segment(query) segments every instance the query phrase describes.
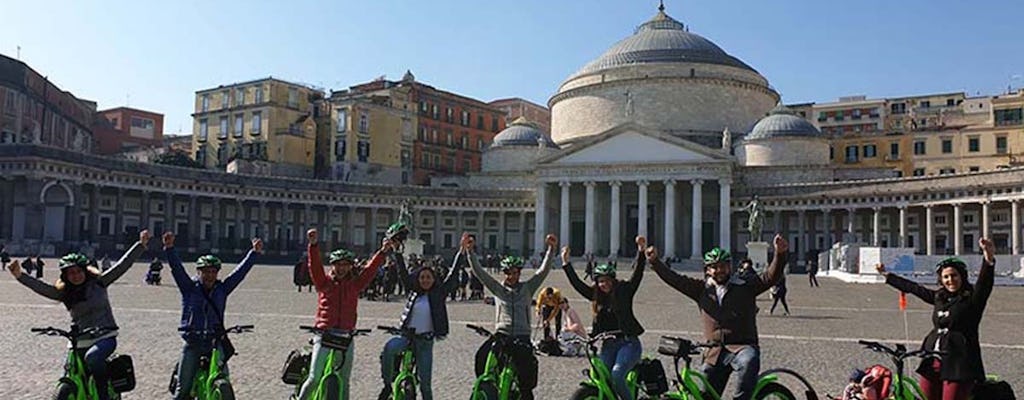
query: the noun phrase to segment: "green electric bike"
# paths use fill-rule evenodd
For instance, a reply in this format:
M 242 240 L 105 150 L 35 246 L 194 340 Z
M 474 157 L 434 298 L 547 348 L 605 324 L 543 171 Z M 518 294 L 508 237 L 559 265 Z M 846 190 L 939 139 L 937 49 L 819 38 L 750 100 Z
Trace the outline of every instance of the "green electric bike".
M 342 379 L 341 372 L 346 361 L 345 357 L 354 337 L 368 334 L 371 329 L 359 329 L 351 331 L 345 331 L 333 329 L 323 329 L 310 326 L 300 326 L 299 329 L 318 335 L 321 339 L 321 346 L 330 350 L 326 361 L 323 374 L 319 379 L 314 390 L 310 396 L 310 400 L 336 400 L 340 399 L 345 387 L 349 383 Z M 295 387 L 294 396 L 297 397 L 310 372 L 307 367 Z
M 485 328 L 470 324 L 466 324 L 468 328 L 481 335 L 494 341 L 486 360 L 484 373 L 475 380 L 470 400 L 516 400 L 520 398 L 520 392 L 518 386 L 518 378 L 509 348 L 514 338 L 505 335 L 493 334 Z
M 620 333 L 619 331 L 608 331 L 587 339 L 576 339 L 572 342 L 583 344 L 591 367 L 583 372 L 587 380 L 581 383 L 579 389 L 569 398 L 573 400 L 618 400 L 614 391 L 612 381 L 611 368 L 602 361 L 598 354 L 597 343 L 617 338 Z M 649 387 L 640 383 L 639 374 L 636 368 L 627 373 L 626 378 L 627 386 L 634 399 L 641 398 L 656 398 L 668 389 L 663 387 L 659 389 L 654 386 Z M 642 393 L 645 397 L 639 397 Z
M 213 337 L 213 344 L 211 352 L 200 357 L 199 363 L 190 392 L 190 398 L 197 400 L 235 400 L 235 396 L 226 366 L 227 366 L 227 359 L 235 354 L 225 354 L 223 350 L 228 342 L 227 338 L 228 334 L 238 334 L 252 332 L 254 325 L 237 325 L 226 329 L 208 331 L 179 329 L 179 331 L 186 331 L 190 334 L 205 337 Z M 178 367 L 176 364 L 168 390 L 173 394 L 177 386 L 177 375 Z
M 72 325 L 71 329 L 67 331 L 52 327 L 42 328 L 32 328 L 31 332 L 41 335 L 66 337 L 70 344 L 64 368 L 64 374 L 59 380 L 51 398 L 55 400 L 92 400 L 97 399 L 100 390 L 106 390 L 110 399 L 120 400 L 120 394 L 134 389 L 135 384 L 134 373 L 130 356 L 124 355 L 112 357 L 107 361 L 109 380 L 107 387 L 98 388 L 86 366 L 84 356 L 84 349 L 77 349 L 79 337 L 87 337 L 98 338 L 118 328 L 92 328 L 81 330 L 76 325 Z
M 402 337 L 407 341 L 407 345 L 398 355 L 399 362 L 396 366 L 397 372 L 391 384 L 390 389 L 391 396 L 387 399 L 396 400 L 415 400 L 417 397 L 417 389 L 419 385 L 419 381 L 416 372 L 416 361 L 414 348 L 416 339 L 430 339 L 433 335 L 417 335 L 412 329 L 403 329 L 386 326 L 378 326 L 377 329 L 388 333 L 392 335 Z

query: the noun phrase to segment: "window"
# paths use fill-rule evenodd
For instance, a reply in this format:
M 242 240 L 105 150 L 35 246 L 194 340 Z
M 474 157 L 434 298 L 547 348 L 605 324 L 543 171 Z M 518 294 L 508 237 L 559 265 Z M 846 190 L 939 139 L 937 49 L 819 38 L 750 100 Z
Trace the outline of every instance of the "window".
M 856 163 L 858 160 L 858 154 L 859 146 L 846 146 L 846 163 Z
M 229 147 L 226 143 L 222 145 L 217 148 L 217 162 L 220 167 L 228 163 Z
M 421 162 L 420 166 L 424 168 L 430 167 L 429 166 L 430 162 L 430 158 L 428 154 L 424 152 L 422 153 L 421 154 Z
M 955 106 L 956 104 L 955 100 L 953 99 L 947 99 L 946 104 L 946 106 Z
M 906 104 L 904 103 L 893 103 L 895 104 L 891 104 L 890 108 L 892 114 L 905 114 L 906 112 Z
M 402 149 L 400 157 L 401 161 L 401 165 L 404 169 L 411 166 L 411 151 L 407 149 Z
M 464 149 L 468 149 L 469 147 L 469 138 L 467 133 L 463 132 L 462 136 L 461 134 L 460 148 Z
M 492 132 L 497 133 L 499 130 L 499 117 L 497 116 L 492 116 Z
M 422 126 L 421 126 L 419 130 L 419 138 L 421 142 L 426 142 L 427 140 L 427 132 L 426 127 Z
M 221 109 L 225 109 L 229 107 L 229 91 L 226 90 L 221 92 Z
M 898 160 L 900 155 L 899 148 L 899 143 L 897 142 L 894 142 L 890 143 L 890 148 L 889 155 L 891 160 Z
M 367 133 L 368 131 L 368 117 L 365 113 L 361 113 L 360 115 L 359 124 L 359 132 L 362 133 Z
M 477 150 L 482 151 L 484 150 L 485 146 L 485 144 L 483 138 L 477 138 Z
M 903 177 L 903 172 L 900 170 L 894 170 L 894 177 L 898 177 L 897 178 Z
M 252 119 L 250 131 L 251 135 L 256 135 L 260 134 L 261 130 L 262 122 L 262 115 L 261 111 L 254 111 L 252 114 Z
M 461 116 L 461 125 L 465 126 L 469 126 L 470 122 L 470 113 L 467 111 L 462 111 Z
M 969 172 L 978 172 L 980 171 L 980 167 L 976 166 L 972 166 L 970 167 L 969 168 Z
M 220 119 L 220 129 L 218 137 L 221 139 L 225 139 L 228 137 L 229 127 L 229 122 L 227 116 L 221 116 Z
M 437 129 L 433 129 L 432 132 L 432 138 L 431 142 L 433 143 L 437 143 L 439 142 L 438 133 Z
M 208 124 L 207 119 L 204 118 L 199 120 L 199 141 L 206 141 L 208 137 Z
M 448 147 L 452 147 L 454 144 L 453 138 L 453 134 L 451 131 L 447 131 L 446 134 L 446 143 Z
M 241 137 L 243 131 L 244 121 L 243 114 L 239 113 L 240 114 L 235 114 L 234 135 L 236 137 Z
M 428 111 L 428 104 L 424 101 L 420 101 L 419 105 L 420 107 L 420 112 L 425 113 Z
M 968 140 L 968 151 L 971 152 L 979 152 L 980 150 L 980 138 L 978 137 L 970 137 Z
M 941 169 L 940 168 L 939 174 L 955 174 L 956 171 L 955 168 L 950 167 L 946 167 Z
M 829 154 L 829 159 L 832 160 L 834 159 L 834 147 L 830 145 Z
M 358 162 L 367 162 L 370 152 L 370 143 L 365 140 L 360 140 L 358 143 Z
M 482 115 L 478 115 L 477 118 L 477 129 L 481 129 L 481 130 L 485 129 L 484 126 L 484 118 Z
M 865 145 L 863 148 L 863 154 L 864 158 L 872 158 L 876 157 L 876 145 L 872 144 L 870 145 Z
M 235 92 L 235 97 L 234 102 L 236 106 L 240 106 L 244 105 L 245 92 L 244 88 L 238 88 Z
M 948 154 L 952 153 L 952 139 L 942 139 L 942 143 L 941 145 L 943 154 Z
M 925 155 L 926 153 L 926 145 L 925 141 L 921 140 L 922 141 L 915 141 L 914 144 L 914 155 Z
M 343 136 L 338 138 L 335 144 L 335 161 L 344 161 L 346 154 L 347 139 Z
M 153 129 L 155 122 L 151 119 L 145 118 L 131 117 L 131 125 L 133 128 L 148 129 Z M 116 118 L 114 122 L 116 125 Z
M 1020 108 L 1015 109 L 997 110 L 994 111 L 994 118 L 996 126 L 1021 125 L 1024 121 L 1024 109 Z
M 834 120 L 837 121 L 843 121 L 844 119 L 844 115 L 843 111 L 836 111 L 834 114 Z
M 965 213 L 962 217 L 964 225 L 972 225 L 975 223 L 974 214 L 969 213 Z
M 432 105 L 432 116 L 434 120 L 440 119 L 439 107 L 435 104 L 436 105 Z
M 855 119 L 861 119 L 861 110 L 859 109 L 854 109 L 852 112 L 852 118 Z
M 1007 154 L 1007 136 L 997 136 L 996 139 L 996 154 Z
M 819 112 L 818 119 L 817 117 L 818 122 L 823 122 L 827 121 L 827 114 L 824 112 Z
M 201 112 L 205 112 L 209 110 L 209 94 L 203 94 L 201 98 Z
M 923 108 L 931 108 L 930 101 L 925 100 L 927 101 L 921 101 L 920 103 L 920 107 Z
M 255 87 L 254 96 L 254 102 L 255 104 L 259 104 L 263 102 L 263 87 L 261 86 L 257 86 Z
M 467 157 L 463 159 L 463 172 L 470 172 L 472 169 L 472 159 Z
M 298 96 L 298 92 L 297 88 L 291 87 L 288 90 L 288 103 L 287 103 L 289 107 L 298 107 L 298 103 L 299 101 Z
M 338 109 L 337 112 L 338 117 L 337 118 L 337 133 L 343 133 L 347 131 L 347 109 Z
M 446 107 L 445 112 L 445 121 L 449 123 L 452 123 L 454 119 L 453 118 L 453 114 L 454 110 L 450 107 Z

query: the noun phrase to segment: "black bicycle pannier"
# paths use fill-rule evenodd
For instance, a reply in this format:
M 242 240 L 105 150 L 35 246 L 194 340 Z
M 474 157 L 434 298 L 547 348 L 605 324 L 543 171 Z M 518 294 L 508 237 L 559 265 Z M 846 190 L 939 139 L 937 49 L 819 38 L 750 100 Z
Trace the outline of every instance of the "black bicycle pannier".
M 284 383 L 290 385 L 298 384 L 304 377 L 306 370 L 309 368 L 311 360 L 311 353 L 300 349 L 297 349 L 290 352 L 282 369 L 281 378 Z
M 680 338 L 672 337 L 662 336 L 659 341 L 658 353 L 668 356 L 681 356 L 688 355 L 692 348 L 692 344 L 689 340 Z
M 662 363 L 658 359 L 644 358 L 637 364 L 636 369 L 638 376 L 638 380 L 644 388 L 644 392 L 650 395 L 659 395 L 668 391 L 668 383 Z
M 136 385 L 136 381 L 134 372 L 133 361 L 129 355 L 122 354 L 110 359 L 107 361 L 109 380 L 114 390 L 118 393 L 123 393 L 128 392 L 134 389 Z

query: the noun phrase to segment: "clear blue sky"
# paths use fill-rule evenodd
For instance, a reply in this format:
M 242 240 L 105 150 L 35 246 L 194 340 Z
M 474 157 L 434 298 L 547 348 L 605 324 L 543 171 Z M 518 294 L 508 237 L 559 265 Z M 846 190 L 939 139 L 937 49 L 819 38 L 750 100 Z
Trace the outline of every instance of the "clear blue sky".
M 543 105 L 563 80 L 656 13 L 657 0 L 501 0 L 225 1 L 102 1 L 1 1 L 0 52 L 13 57 L 21 45 L 21 59 L 76 96 L 98 101 L 101 108 L 129 105 L 166 114 L 165 133 L 191 132 L 194 91 L 223 84 L 270 76 L 337 89 L 385 75 L 396 80 L 410 68 L 421 82 L 486 101 L 506 97 L 522 97 Z M 834 101 L 838 96 L 860 94 L 879 97 L 958 91 L 997 95 L 1009 86 L 1024 87 L 1024 0 L 1000 0 L 977 2 L 943 0 L 863 1 L 859 2 L 783 0 L 666 0 L 667 13 L 764 74 L 787 102 Z

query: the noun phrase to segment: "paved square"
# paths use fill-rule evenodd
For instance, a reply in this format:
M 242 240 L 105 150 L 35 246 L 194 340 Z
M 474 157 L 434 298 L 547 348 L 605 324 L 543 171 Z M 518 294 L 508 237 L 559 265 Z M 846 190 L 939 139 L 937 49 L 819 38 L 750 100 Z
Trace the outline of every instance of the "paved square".
M 768 316 L 768 295 L 760 300 L 759 328 L 762 340 L 763 368 L 785 366 L 803 373 L 821 393 L 839 393 L 851 368 L 889 362 L 877 354 L 865 352 L 855 342 L 861 338 L 891 341 L 904 339 L 903 315 L 898 311 L 896 291 L 882 285 L 854 285 L 820 277 L 821 288 L 809 289 L 805 277 L 792 274 L 789 278 L 791 317 Z M 227 319 L 229 324 L 255 323 L 255 332 L 233 338 L 239 352 L 230 365 L 239 399 L 285 399 L 292 389 L 280 382 L 280 368 L 288 351 L 305 343 L 309 337 L 296 326 L 311 323 L 315 309 L 315 294 L 297 293 L 291 283 L 291 268 L 257 266 L 230 299 Z M 109 290 L 121 332 L 118 351 L 134 356 L 139 386 L 126 399 L 169 398 L 166 390 L 170 374 L 182 345 L 175 329 L 180 315 L 180 298 L 165 268 L 163 286 L 153 287 L 142 284 L 145 265 L 138 264 Z M 4 332 L 0 352 L 0 399 L 37 399 L 47 396 L 61 373 L 65 344 L 58 338 L 33 336 L 28 328 L 46 326 L 66 327 L 70 320 L 63 306 L 33 294 L 5 273 L 0 280 L 0 317 Z M 1024 377 L 1024 288 L 996 287 L 981 326 L 981 340 L 987 372 L 1003 375 L 1020 393 Z M 472 384 L 472 355 L 483 339 L 463 327 L 469 322 L 493 326 L 494 309 L 479 302 L 450 302 L 449 307 L 452 335 L 435 346 L 434 388 L 437 399 L 466 399 Z M 700 322 L 695 305 L 647 272 L 635 304 L 636 315 L 648 332 L 642 337 L 646 353 L 654 354 L 659 334 L 684 334 L 699 340 Z M 541 357 L 538 399 L 566 399 L 575 389 L 587 364 L 583 358 Z M 373 399 L 381 388 L 378 353 L 388 337 L 377 332 L 357 340 L 353 399 Z M 361 301 L 359 327 L 397 323 L 404 303 L 398 299 L 388 303 Z M 929 307 L 911 297 L 908 315 L 911 346 L 915 348 L 930 328 Z M 555 269 L 546 282 L 566 292 L 586 324 L 590 322 L 589 304 L 570 289 L 563 273 Z M 54 279 L 55 269 L 47 270 L 47 280 Z M 672 362 L 661 358 L 668 368 Z

